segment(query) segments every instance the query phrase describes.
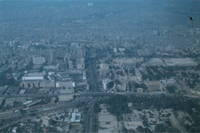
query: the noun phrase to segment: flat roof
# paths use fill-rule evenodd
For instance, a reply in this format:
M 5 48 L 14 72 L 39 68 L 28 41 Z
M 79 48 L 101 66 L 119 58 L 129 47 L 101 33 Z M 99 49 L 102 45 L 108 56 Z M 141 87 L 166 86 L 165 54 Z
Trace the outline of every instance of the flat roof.
M 43 73 L 29 73 L 25 75 L 23 76 L 25 77 L 43 77 Z

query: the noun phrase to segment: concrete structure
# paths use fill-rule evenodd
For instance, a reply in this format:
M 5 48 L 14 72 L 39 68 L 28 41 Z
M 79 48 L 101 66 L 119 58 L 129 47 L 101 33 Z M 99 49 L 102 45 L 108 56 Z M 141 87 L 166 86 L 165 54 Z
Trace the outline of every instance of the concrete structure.
M 60 93 L 64 93 L 62 94 L 69 93 L 74 93 L 74 89 L 72 88 L 66 88 L 64 89 L 60 89 Z
M 44 78 L 43 73 L 28 73 L 30 74 L 25 74 L 22 78 L 22 80 L 43 80 Z
M 43 120 L 42 124 L 46 126 L 44 127 L 50 127 L 48 126 L 52 125 L 52 120 L 47 116 L 43 117 L 42 121 Z
M 149 91 L 154 91 L 152 92 L 158 91 L 162 91 L 162 87 L 161 87 L 160 83 L 155 81 L 156 82 L 151 81 L 153 82 L 150 81 L 148 81 L 146 82 L 146 86 L 147 86 Z
M 117 120 L 116 116 L 112 115 L 113 114 L 108 113 L 107 108 L 108 107 L 102 106 L 102 103 L 100 106 L 101 110 L 102 108 L 101 113 L 98 114 L 98 124 L 100 128 L 99 128 L 98 133 L 102 133 L 115 132 L 119 132 L 118 128 L 117 127 L 118 123 L 117 125 Z
M 132 103 L 128 103 L 128 107 L 132 107 L 133 104 Z
M 57 82 L 56 83 L 56 88 L 61 88 L 62 87 L 69 88 L 73 88 L 73 82 L 71 81 L 59 81 Z
M 14 101 L 20 102 L 24 103 L 26 101 L 27 97 L 16 97 L 14 98 L 7 98 L 5 103 L 4 106 L 11 105 L 9 106 L 13 106 L 14 105 Z
M 70 121 L 71 122 L 80 122 L 81 120 L 81 113 L 72 113 L 72 115 Z
M 99 74 L 101 79 L 104 78 L 108 77 L 105 75 L 109 74 L 109 65 L 105 63 L 101 63 L 103 64 L 100 64 Z
M 59 101 L 68 101 L 72 99 L 73 99 L 73 95 L 71 94 L 67 95 L 59 95 L 58 98 L 59 96 Z
M 124 125 L 127 130 L 137 130 L 135 129 L 139 126 L 143 126 L 142 122 L 138 122 L 140 121 L 136 122 L 124 122 Z
M 82 74 L 82 70 L 71 70 L 70 69 L 69 74 Z
M 17 80 L 21 78 L 19 77 L 23 74 L 19 73 L 12 73 L 14 79 Z
M 115 66 L 116 65 L 121 67 L 125 67 L 130 68 L 135 66 L 137 62 L 138 63 L 140 63 L 145 59 L 141 58 L 127 58 L 129 59 L 125 58 L 119 58 L 121 59 L 118 58 L 116 59 L 114 59 Z
M 20 84 L 20 87 L 29 88 L 34 88 L 32 87 L 39 88 L 40 86 L 40 81 L 36 80 L 24 80 L 26 81 L 22 81 Z
M 110 79 L 103 79 L 102 81 L 104 90 L 107 90 L 107 83 L 111 82 L 110 81 Z
M 45 63 L 45 58 L 43 57 L 33 57 L 33 64 L 41 64 Z
M 127 59 L 122 62 L 122 66 L 125 67 L 130 68 L 135 66 L 136 64 L 136 62 L 131 59 Z
M 146 63 L 147 66 L 165 66 L 165 65 L 161 59 L 159 58 L 151 58 L 149 62 Z
M 26 91 L 27 90 L 20 90 L 19 94 L 24 94 Z
M 12 133 L 17 133 L 17 128 L 19 127 L 15 127 L 12 129 Z
M 85 69 L 85 67 L 84 58 L 77 58 L 76 62 L 77 66 L 77 70 L 78 69 L 82 70 Z
M 44 81 L 40 81 L 40 87 L 44 88 L 48 87 L 51 88 L 55 88 L 55 82 L 54 81 L 46 80 L 42 80 Z
M 61 73 L 57 73 L 57 74 L 61 81 L 62 80 L 71 80 L 70 75 L 69 77 L 69 73 L 65 72 L 59 72 Z
M 169 66 L 196 66 L 197 64 L 195 61 L 189 58 L 165 58 L 164 60 L 168 67 Z
M 73 69 L 73 61 L 69 61 L 69 69 Z
M 54 66 L 53 65 L 45 66 L 44 65 L 44 70 L 58 70 L 59 66 L 59 64 Z

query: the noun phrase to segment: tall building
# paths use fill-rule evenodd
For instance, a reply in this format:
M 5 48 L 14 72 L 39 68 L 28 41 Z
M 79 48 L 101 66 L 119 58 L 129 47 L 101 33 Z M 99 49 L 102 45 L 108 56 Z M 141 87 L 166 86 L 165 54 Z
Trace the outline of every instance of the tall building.
M 73 69 L 73 61 L 69 61 L 69 69 Z

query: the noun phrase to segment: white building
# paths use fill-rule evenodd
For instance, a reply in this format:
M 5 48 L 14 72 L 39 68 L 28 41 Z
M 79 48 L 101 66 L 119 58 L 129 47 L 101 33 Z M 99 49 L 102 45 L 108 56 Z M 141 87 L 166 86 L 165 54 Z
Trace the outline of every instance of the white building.
M 17 128 L 19 127 L 15 127 L 12 129 L 12 133 L 16 133 L 17 132 Z
M 168 67 L 169 66 L 196 66 L 197 64 L 193 59 L 187 58 L 165 58 L 164 60 Z
M 104 90 L 107 90 L 107 83 L 108 83 L 112 80 L 108 79 L 103 79 L 102 81 Z
M 30 74 L 25 74 L 22 78 L 22 80 L 44 80 L 44 78 L 43 73 L 28 73 Z
M 70 121 L 71 122 L 80 122 L 81 120 L 81 113 L 72 113 L 72 115 Z
M 57 82 L 56 83 L 56 88 L 61 88 L 62 87 L 69 88 L 73 88 L 74 84 L 72 81 L 59 81 Z

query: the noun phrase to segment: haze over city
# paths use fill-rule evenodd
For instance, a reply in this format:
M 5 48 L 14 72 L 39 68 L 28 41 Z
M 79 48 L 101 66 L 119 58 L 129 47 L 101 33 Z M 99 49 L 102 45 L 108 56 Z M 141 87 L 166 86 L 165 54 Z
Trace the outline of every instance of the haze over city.
M 200 44 L 200 1 L 192 0 L 123 0 L 54 0 L 0 0 L 0 7 L 0 119 L 0 132 L 47 132 L 106 133 L 115 132 L 119 133 L 144 132 L 179 132 L 183 133 L 188 132 L 200 132 Z

